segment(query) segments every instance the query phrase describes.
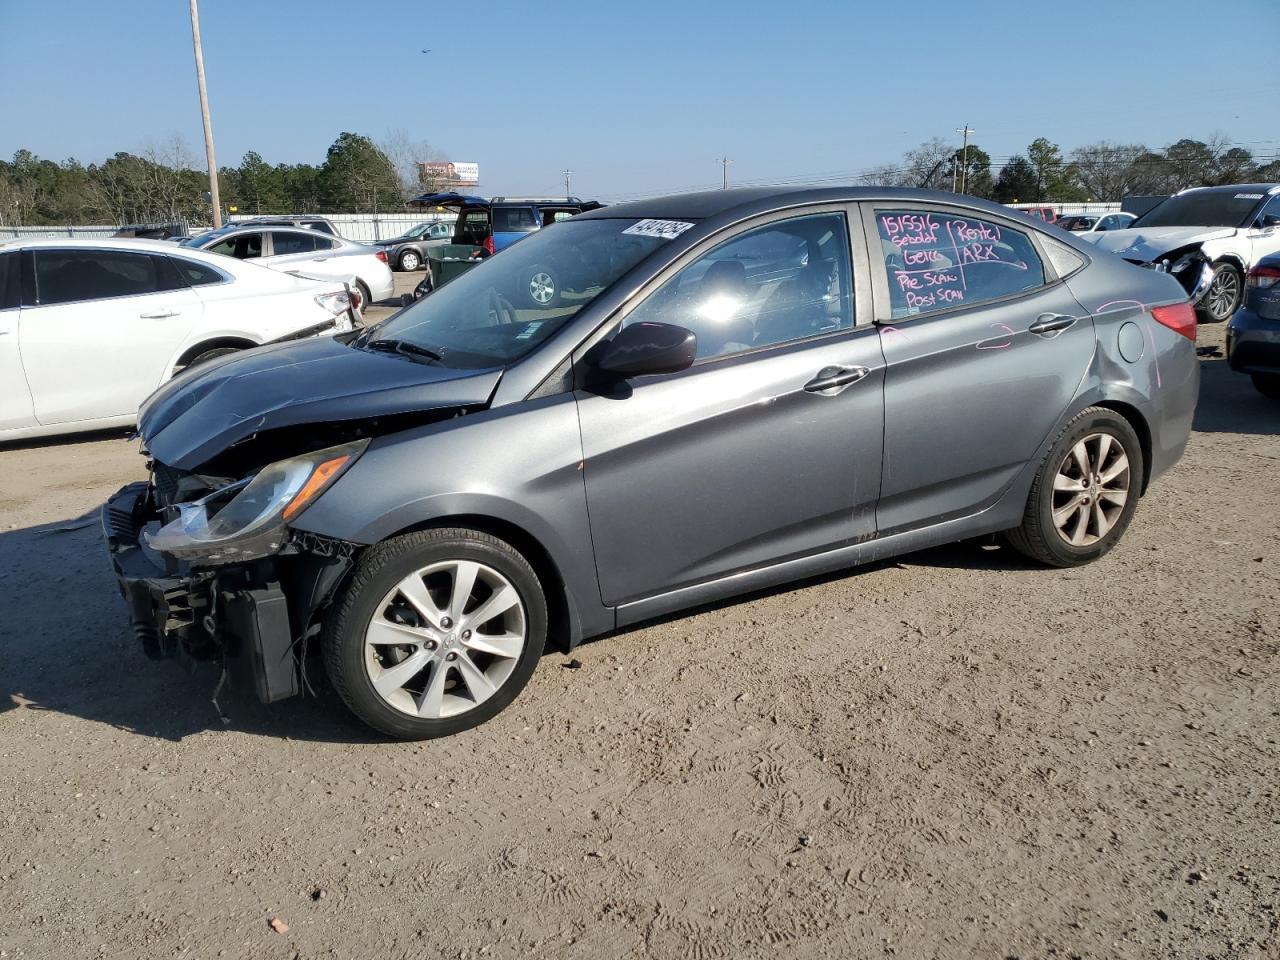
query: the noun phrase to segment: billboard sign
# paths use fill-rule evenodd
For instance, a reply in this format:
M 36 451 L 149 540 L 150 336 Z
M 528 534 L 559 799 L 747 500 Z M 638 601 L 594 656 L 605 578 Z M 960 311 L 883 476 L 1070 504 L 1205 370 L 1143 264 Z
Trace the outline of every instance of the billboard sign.
M 446 181 L 452 185 L 474 185 L 479 183 L 479 164 L 474 162 L 434 161 L 419 163 L 421 174 L 424 180 L 439 180 Z

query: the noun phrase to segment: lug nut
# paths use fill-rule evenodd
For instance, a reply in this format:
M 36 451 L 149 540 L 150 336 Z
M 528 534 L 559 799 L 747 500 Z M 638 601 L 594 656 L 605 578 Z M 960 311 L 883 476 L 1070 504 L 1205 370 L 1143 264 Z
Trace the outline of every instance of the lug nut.
M 462 632 L 461 637 L 463 640 L 467 640 L 471 638 L 472 634 L 471 630 L 467 629 Z
M 446 660 L 453 661 L 457 659 L 457 654 L 453 652 L 447 653 Z
M 441 626 L 445 629 L 449 629 L 453 624 L 451 618 L 447 617 L 443 617 L 441 621 Z
M 433 650 L 437 649 L 438 643 L 433 639 L 429 639 L 425 641 L 424 645 L 427 650 Z

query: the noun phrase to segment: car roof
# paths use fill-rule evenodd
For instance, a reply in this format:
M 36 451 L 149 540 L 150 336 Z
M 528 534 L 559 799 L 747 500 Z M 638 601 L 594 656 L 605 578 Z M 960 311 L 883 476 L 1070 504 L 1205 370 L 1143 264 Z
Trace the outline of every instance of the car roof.
M 172 253 L 179 250 L 198 252 L 188 247 L 184 247 L 169 240 L 115 237 L 105 236 L 98 238 L 63 238 L 51 237 L 19 239 L 0 241 L 0 249 L 10 250 L 51 248 L 118 249 L 153 252 Z
M 1280 192 L 1280 184 L 1271 183 L 1269 184 L 1236 184 L 1202 187 L 1193 187 L 1179 191 L 1177 195 L 1182 195 L 1192 193 L 1231 193 L 1238 192 L 1269 193 Z
M 939 203 L 972 207 L 1005 215 L 1026 215 L 1022 211 L 970 196 L 939 191 L 909 188 L 844 186 L 840 187 L 773 187 L 739 188 L 678 194 L 630 201 L 579 214 L 575 219 L 606 219 L 621 218 L 691 220 L 695 221 L 739 215 L 745 216 L 804 204 L 852 202 L 868 200 Z

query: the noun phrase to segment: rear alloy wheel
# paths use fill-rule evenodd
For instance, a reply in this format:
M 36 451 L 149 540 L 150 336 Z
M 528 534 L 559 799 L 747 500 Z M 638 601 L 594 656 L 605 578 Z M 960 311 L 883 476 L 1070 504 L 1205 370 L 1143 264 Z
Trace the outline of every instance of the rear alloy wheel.
M 1095 407 L 1085 410 L 1069 424 L 1042 463 L 1032 487 L 1022 525 L 1005 534 L 1009 544 L 1027 556 L 1053 566 L 1075 566 L 1098 558 L 1111 549 L 1126 529 L 1135 510 L 1143 476 L 1142 448 L 1132 427 L 1123 417 L 1111 410 Z
M 413 250 L 406 250 L 400 255 L 399 262 L 399 269 L 404 272 L 412 272 L 418 270 L 422 264 L 421 258 L 417 252 Z
M 1264 396 L 1273 400 L 1280 400 L 1280 374 L 1262 374 L 1256 373 L 1251 376 L 1254 387 Z
M 1215 266 L 1212 279 L 1199 308 L 1197 314 L 1201 322 L 1218 323 L 1228 321 L 1239 307 L 1243 290 L 1243 282 L 1240 272 L 1230 263 L 1222 263 Z
M 354 713 L 371 726 L 396 738 L 421 739 L 453 734 L 485 722 L 510 703 L 530 679 L 546 640 L 546 608 L 539 581 L 525 559 L 506 543 L 479 531 L 441 528 L 402 536 L 372 548 L 362 559 L 326 631 L 324 646 L 326 666 L 337 690 Z

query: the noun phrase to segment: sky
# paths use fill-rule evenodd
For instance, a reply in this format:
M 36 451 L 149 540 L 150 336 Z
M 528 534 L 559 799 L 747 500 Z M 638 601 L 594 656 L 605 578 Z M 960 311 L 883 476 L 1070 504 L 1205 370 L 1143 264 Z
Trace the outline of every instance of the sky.
M 1280 31 L 1280 0 L 1219 0 L 1210 10 L 1197 0 L 972 0 L 966 3 L 900 0 L 884 3 L 727 0 L 393 4 L 332 0 L 204 0 L 199 11 L 218 164 L 232 167 L 251 149 L 272 163 L 321 163 L 328 145 L 344 130 L 383 140 L 396 131 L 434 146 L 439 158 L 480 163 L 483 194 L 561 193 L 567 167 L 575 195 L 612 200 L 721 184 L 720 157 L 729 157 L 729 182 L 836 176 L 898 161 L 904 151 L 935 136 L 959 142 L 956 127 L 971 126 L 975 142 L 997 158 L 1010 156 L 1039 135 L 1070 148 L 1103 139 L 1162 146 L 1183 137 L 1223 136 L 1260 154 L 1280 153 L 1280 71 L 1265 57 L 1251 64 L 1204 37 L 1223 23 Z M 186 0 L 0 0 L 0 157 L 24 147 L 48 159 L 92 161 L 181 137 L 203 169 L 203 143 Z

